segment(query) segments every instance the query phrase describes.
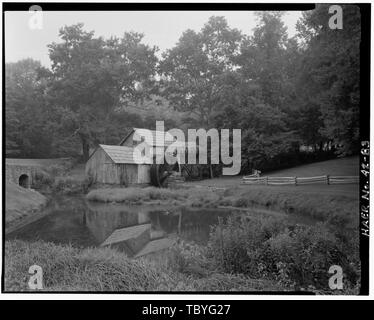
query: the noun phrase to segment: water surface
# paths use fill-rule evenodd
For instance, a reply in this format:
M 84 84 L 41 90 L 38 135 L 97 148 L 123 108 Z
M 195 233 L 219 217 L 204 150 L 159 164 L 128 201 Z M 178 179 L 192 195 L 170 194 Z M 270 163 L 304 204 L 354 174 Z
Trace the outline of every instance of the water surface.
M 147 223 L 151 223 L 151 234 L 153 239 L 176 235 L 188 240 L 203 244 L 208 240 L 210 227 L 218 222 L 218 217 L 225 218 L 232 213 L 231 210 L 217 209 L 206 209 L 156 205 L 133 205 L 100 203 L 87 201 L 83 196 L 60 196 L 53 199 L 45 210 L 46 214 L 42 218 L 6 235 L 8 239 L 20 239 L 29 241 L 42 240 L 57 243 L 69 243 L 77 247 L 99 246 L 114 230 Z
M 231 208 L 198 208 L 157 205 L 134 205 L 101 203 L 87 201 L 82 194 L 78 196 L 57 196 L 51 200 L 43 217 L 6 235 L 6 239 L 20 239 L 28 241 L 42 240 L 56 243 L 69 244 L 78 247 L 98 246 L 102 243 L 117 229 L 146 224 L 151 224 L 150 236 L 151 240 L 161 238 L 177 236 L 187 241 L 191 241 L 201 244 L 207 244 L 211 227 L 217 224 L 220 218 L 224 221 L 229 216 L 244 211 Z M 248 215 L 270 215 L 282 217 L 294 223 L 312 223 L 303 217 L 266 210 L 254 209 L 244 209 Z

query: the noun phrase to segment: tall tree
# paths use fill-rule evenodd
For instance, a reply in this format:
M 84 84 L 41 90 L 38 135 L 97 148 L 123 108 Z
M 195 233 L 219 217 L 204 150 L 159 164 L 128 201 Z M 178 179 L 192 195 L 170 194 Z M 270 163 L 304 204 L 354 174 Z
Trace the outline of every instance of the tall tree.
M 299 58 L 299 49 L 295 39 L 288 39 L 287 30 L 282 21 L 282 12 L 258 12 L 257 16 L 258 22 L 251 36 L 246 36 L 240 47 L 240 53 L 235 60 L 239 67 L 237 71 L 241 79 L 241 85 L 236 85 L 236 89 L 231 92 L 241 99 L 236 108 L 236 122 L 242 129 L 242 144 L 243 168 L 248 169 L 255 167 L 259 169 L 270 168 L 272 163 L 277 162 L 282 155 L 294 150 L 298 140 L 295 129 L 291 127 L 292 122 L 291 115 L 295 108 L 295 99 L 294 80 L 296 72 L 296 62 Z M 232 95 L 226 95 L 231 99 Z
M 192 30 L 188 30 L 184 32 L 176 46 L 165 53 L 160 64 L 160 71 L 163 77 L 163 94 L 177 110 L 185 112 L 192 116 L 196 125 L 208 127 L 214 124 L 213 120 L 222 105 L 221 98 L 225 89 L 230 85 L 230 80 L 235 68 L 233 61 L 234 56 L 237 54 L 242 36 L 238 30 L 230 28 L 223 17 L 211 17 L 199 33 Z
M 314 11 L 305 12 L 297 27 L 304 46 L 303 62 L 305 80 L 303 90 L 309 104 L 318 105 L 324 124 L 320 129 L 320 133 L 327 139 L 332 141 L 338 148 L 338 152 L 343 155 L 354 153 L 358 151 L 359 128 L 360 84 L 360 49 L 361 29 L 360 10 L 358 6 L 350 5 L 342 5 L 343 19 L 343 29 L 330 29 L 329 24 L 329 5 L 319 4 Z
M 69 134 L 77 135 L 81 142 L 84 161 L 88 159 L 89 149 L 90 144 L 105 140 L 113 131 L 113 114 L 119 111 L 126 104 L 146 97 L 152 92 L 151 88 L 157 60 L 155 55 L 156 47 L 152 48 L 141 43 L 143 35 L 133 32 L 127 33 L 121 38 L 113 37 L 107 40 L 100 37 L 95 38 L 93 32 L 87 32 L 83 30 L 83 24 L 79 24 L 65 27 L 60 30 L 61 43 L 52 43 L 49 47 L 49 53 L 52 64 L 52 70 L 50 74 L 50 92 L 53 101 L 63 112 L 64 126 Z
M 39 78 L 38 74 L 41 68 L 40 62 L 32 59 L 26 59 L 13 63 L 6 63 L 5 78 L 6 118 L 6 151 L 9 156 L 31 157 L 48 156 L 50 152 L 51 139 L 46 124 L 48 117 L 48 109 L 44 100 L 45 81 Z
M 288 89 L 287 56 L 287 48 L 288 44 L 287 29 L 281 19 L 283 13 L 279 12 L 259 12 L 257 15 L 258 23 L 254 30 L 253 35 L 246 37 L 241 46 L 241 52 L 237 60 L 240 67 L 240 72 L 244 77 L 257 83 L 261 92 L 261 97 L 264 102 L 269 105 L 275 107 L 283 108 L 286 104 L 287 97 L 289 93 Z

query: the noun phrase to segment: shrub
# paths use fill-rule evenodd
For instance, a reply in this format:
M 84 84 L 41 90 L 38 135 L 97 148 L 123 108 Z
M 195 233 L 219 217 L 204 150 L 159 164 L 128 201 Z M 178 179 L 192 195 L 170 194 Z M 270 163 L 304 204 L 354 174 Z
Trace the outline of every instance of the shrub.
M 58 163 L 50 165 L 46 168 L 46 170 L 49 174 L 53 176 L 57 176 L 65 173 L 73 167 L 75 163 L 72 159 L 71 159 Z
M 52 187 L 54 192 L 58 192 L 64 194 L 70 194 L 83 193 L 87 192 L 89 185 L 90 181 L 86 179 L 82 181 L 80 180 L 73 179 L 68 177 L 64 178 L 63 177 L 60 177 L 56 178 Z
M 208 246 L 208 253 L 218 268 L 225 272 L 241 273 L 253 278 L 263 278 L 275 280 L 280 284 L 290 287 L 315 288 L 329 291 L 328 282 L 328 271 L 331 265 L 340 265 L 344 271 L 347 284 L 347 289 L 356 285 L 358 274 L 358 250 L 351 251 L 340 242 L 326 225 L 320 223 L 314 226 L 289 226 L 277 218 L 272 217 L 264 218 L 257 218 L 241 216 L 236 218 L 230 217 L 226 222 L 212 228 L 211 234 Z
M 33 187 L 36 189 L 41 189 L 47 186 L 48 187 L 54 186 L 53 185 L 54 181 L 54 177 L 50 175 L 50 174 L 43 170 L 37 170 L 34 176 L 33 181 Z
M 258 269 L 258 264 L 261 252 L 258 250 L 266 240 L 270 238 L 275 233 L 284 228 L 284 223 L 281 219 L 271 218 L 253 219 L 243 215 L 238 216 L 232 216 L 228 217 L 227 221 L 212 228 L 208 245 L 209 250 L 208 253 L 222 269 L 226 272 L 243 273 L 255 276 L 259 276 Z
M 62 182 L 67 178 L 57 178 L 60 180 L 56 182 L 57 176 L 65 174 L 74 164 L 72 160 L 68 160 L 70 161 L 66 161 L 59 163 L 53 164 L 43 169 L 38 169 L 35 174 L 33 181 L 33 187 L 36 189 L 40 189 L 51 188 L 55 189 L 55 191 L 60 189 L 63 190 L 62 184 L 67 185 L 66 181 Z M 72 184 L 70 181 L 70 185 Z
M 294 230 L 288 230 L 283 232 L 268 240 L 265 246 L 273 260 L 270 264 L 273 269 L 275 264 L 278 274 L 279 280 L 284 283 L 307 287 L 311 286 L 322 289 L 328 289 L 328 279 L 331 275 L 327 274 L 329 269 L 332 265 L 338 265 L 342 267 L 349 282 L 353 284 L 357 281 L 357 272 L 349 262 L 349 253 L 343 248 L 338 240 L 323 224 L 318 224 L 314 227 L 296 226 Z
M 188 274 L 198 276 L 203 276 L 207 273 L 210 268 L 210 262 L 206 256 L 206 248 L 192 243 L 188 243 L 182 240 L 178 240 L 171 249 L 168 255 L 168 261 L 167 266 L 184 274 Z

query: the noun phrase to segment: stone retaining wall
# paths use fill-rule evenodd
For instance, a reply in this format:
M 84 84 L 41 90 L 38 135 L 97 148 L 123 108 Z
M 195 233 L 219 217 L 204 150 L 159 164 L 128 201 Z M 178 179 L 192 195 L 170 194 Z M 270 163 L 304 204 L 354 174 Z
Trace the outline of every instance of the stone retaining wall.
M 28 178 L 28 188 L 29 188 L 33 185 L 33 181 L 35 177 L 38 168 L 34 166 L 16 165 L 10 164 L 6 164 L 5 172 L 6 174 L 6 181 L 9 181 L 19 185 L 20 177 L 25 174 Z

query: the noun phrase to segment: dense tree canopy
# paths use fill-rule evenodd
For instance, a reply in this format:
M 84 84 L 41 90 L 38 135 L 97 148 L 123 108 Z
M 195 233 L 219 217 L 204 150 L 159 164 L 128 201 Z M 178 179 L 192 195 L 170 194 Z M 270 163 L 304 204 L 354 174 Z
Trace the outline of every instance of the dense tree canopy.
M 47 121 L 48 107 L 46 104 L 44 92 L 46 85 L 45 81 L 39 78 L 38 73 L 41 68 L 40 62 L 30 59 L 26 59 L 16 63 L 10 63 L 6 65 L 6 77 L 5 81 L 6 87 L 5 95 L 6 99 L 6 128 L 6 154 L 21 157 L 28 157 L 49 156 L 49 150 L 52 142 L 49 135 L 48 125 Z
M 124 33 L 123 37 L 104 39 L 84 30 L 83 24 L 63 27 L 60 31 L 60 41 L 49 45 L 51 69 L 42 68 L 39 62 L 28 59 L 6 65 L 6 147 L 10 155 L 24 157 L 76 156 L 81 153 L 86 160 L 90 148 L 100 143 L 117 143 L 126 130 L 134 126 L 153 127 L 155 120 L 164 120 L 171 126 L 186 128 L 240 128 L 242 132 L 242 165 L 244 172 L 255 167 L 264 169 L 275 168 L 290 163 L 300 156 L 300 146 L 318 153 L 351 154 L 357 152 L 359 133 L 360 79 L 360 12 L 357 6 L 343 6 L 344 29 L 331 30 L 328 26 L 329 14 L 327 5 L 317 5 L 315 10 L 304 12 L 297 26 L 297 35 L 290 39 L 280 12 L 262 12 L 257 14 L 257 26 L 252 30 L 243 30 L 248 36 L 236 29 L 230 27 L 224 17 L 211 17 L 200 31 L 186 30 L 175 46 L 164 52 L 161 59 L 156 58 L 157 48 L 142 44 L 143 35 L 133 32 Z
M 64 109 L 65 116 L 61 119 L 66 120 L 71 131 L 78 135 L 82 143 L 84 158 L 88 159 L 89 145 L 93 142 L 105 141 L 116 131 L 113 127 L 113 120 L 116 111 L 126 104 L 143 98 L 152 82 L 156 64 L 155 48 L 151 48 L 141 43 L 143 35 L 136 33 L 127 33 L 120 39 L 114 37 L 106 40 L 100 37 L 95 39 L 93 32 L 84 32 L 82 23 L 61 29 L 60 34 L 63 43 L 53 43 L 49 46 L 52 69 L 50 75 L 50 94 L 54 104 Z M 140 83 L 143 90 L 136 90 Z
M 319 5 L 315 10 L 304 13 L 298 24 L 299 35 L 303 40 L 304 46 L 301 77 L 302 77 L 302 90 L 306 96 L 306 108 L 316 108 L 316 114 L 320 114 L 323 123 L 318 130 L 325 139 L 333 141 L 337 146 L 341 154 L 348 154 L 357 151 L 359 136 L 360 77 L 360 50 L 361 30 L 360 11 L 358 7 L 353 5 L 343 6 L 343 16 L 344 26 L 342 30 L 329 28 L 328 23 L 330 16 L 328 12 L 328 5 Z
M 160 66 L 160 71 L 164 78 L 163 82 L 164 86 L 163 94 L 171 103 L 177 109 L 184 112 L 188 112 L 196 118 L 195 124 L 204 127 L 214 127 L 213 118 L 222 105 L 221 98 L 228 86 L 233 85 L 230 82 L 234 68 L 233 58 L 237 53 L 240 42 L 242 38 L 241 34 L 238 30 L 230 28 L 224 18 L 220 17 L 212 17 L 199 33 L 189 30 L 183 33 L 177 45 L 164 54 Z

